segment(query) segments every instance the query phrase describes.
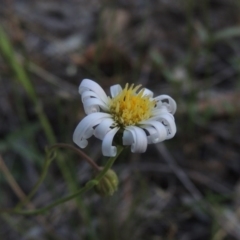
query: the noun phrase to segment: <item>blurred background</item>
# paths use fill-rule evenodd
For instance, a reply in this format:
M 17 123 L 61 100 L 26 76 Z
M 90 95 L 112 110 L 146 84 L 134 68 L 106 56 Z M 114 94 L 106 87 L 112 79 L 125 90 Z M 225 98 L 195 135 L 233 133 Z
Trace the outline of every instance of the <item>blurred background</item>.
M 126 82 L 140 84 L 154 91 L 155 95 L 167 94 L 176 100 L 178 107 L 175 118 L 178 131 L 173 139 L 157 145 L 150 145 L 145 154 L 134 154 L 126 150 L 113 166 L 120 179 L 119 189 L 112 197 L 102 198 L 92 191 L 53 209 L 43 215 L 26 217 L 4 213 L 0 214 L 0 240 L 40 240 L 44 239 L 131 240 L 223 240 L 240 239 L 240 124 L 239 120 L 240 110 L 240 0 L 204 0 L 200 1 L 182 0 L 119 0 L 115 1 L 81 0 L 41 0 L 0 0 L 0 189 L 0 209 L 12 208 L 30 191 L 40 175 L 43 165 L 45 146 L 60 142 L 72 144 L 72 134 L 79 121 L 85 116 L 78 91 L 79 84 L 83 78 L 89 78 L 98 82 L 108 93 L 111 85 L 118 83 L 124 86 Z M 46 179 L 31 202 L 31 207 L 40 208 L 59 198 L 75 191 L 85 184 L 92 176 L 92 169 L 75 154 L 67 150 L 61 150 L 50 168 Z M 101 153 L 101 141 L 91 138 L 89 145 L 84 151 L 100 165 L 105 163 Z

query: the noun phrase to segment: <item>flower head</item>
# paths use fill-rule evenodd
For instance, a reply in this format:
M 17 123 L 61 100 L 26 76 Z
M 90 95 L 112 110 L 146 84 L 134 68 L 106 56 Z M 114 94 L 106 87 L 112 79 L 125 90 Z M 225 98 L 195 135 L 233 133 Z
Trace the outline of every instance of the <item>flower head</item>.
M 110 102 L 109 106 L 110 112 L 117 125 L 123 127 L 123 128 L 127 126 L 135 125 L 144 120 L 146 120 L 150 118 L 155 105 L 155 100 L 151 99 L 150 100 L 150 96 L 144 95 L 144 89 L 137 93 L 137 90 L 142 86 L 140 85 L 136 86 L 135 88 L 133 84 L 129 87 L 127 83 L 125 87 L 116 97 L 115 97 L 110 100 Z
M 124 90 L 119 84 L 115 85 L 110 88 L 111 97 L 108 97 L 100 86 L 95 82 L 88 79 L 84 79 L 79 86 L 79 92 L 81 96 L 85 112 L 87 115 L 78 125 L 75 130 L 73 136 L 73 140 L 78 146 L 82 148 L 86 147 L 88 143 L 87 139 L 93 135 L 103 141 L 102 148 L 103 155 L 112 157 L 116 155 L 116 147 L 112 145 L 115 135 L 121 136 L 123 146 L 131 145 L 131 152 L 145 152 L 148 144 L 157 143 L 173 137 L 176 132 L 176 127 L 173 115 L 176 110 L 176 104 L 174 100 L 167 95 L 161 95 L 153 98 L 153 92 L 145 88 L 140 89 L 141 85 L 137 86 L 126 84 Z

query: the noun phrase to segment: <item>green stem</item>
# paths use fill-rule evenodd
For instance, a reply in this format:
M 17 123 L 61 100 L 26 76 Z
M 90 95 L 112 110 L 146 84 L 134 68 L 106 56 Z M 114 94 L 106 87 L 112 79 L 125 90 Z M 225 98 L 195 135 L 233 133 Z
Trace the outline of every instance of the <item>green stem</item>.
M 114 157 L 109 158 L 109 159 L 104 167 L 104 168 L 94 179 L 89 181 L 85 186 L 76 192 L 63 198 L 59 199 L 52 203 L 42 208 L 30 211 L 19 211 L 14 209 L 13 211 L 9 211 L 12 213 L 24 215 L 34 215 L 43 213 L 50 209 L 54 207 L 70 200 L 76 197 L 80 194 L 82 194 L 88 191 L 98 184 L 99 181 L 103 178 L 106 173 L 112 166 L 115 161 L 121 152 L 122 152 L 123 148 L 122 146 L 118 146 L 117 149 L 117 155 Z
M 54 207 L 70 200 L 74 198 L 80 194 L 84 193 L 91 189 L 97 183 L 93 180 L 91 180 L 82 188 L 73 194 L 70 195 L 63 198 L 59 199 L 54 202 L 50 204 L 45 207 L 31 211 L 13 211 L 13 213 L 24 215 L 35 215 L 46 212 L 48 210 Z
M 28 203 L 35 194 L 40 186 L 44 180 L 47 174 L 49 166 L 50 166 L 52 160 L 53 159 L 48 156 L 52 153 L 48 152 L 47 155 L 47 157 L 45 159 L 42 173 L 40 177 L 29 194 L 28 195 L 24 200 L 18 203 L 14 209 L 17 210 L 18 210 L 24 206 L 24 205 Z
M 109 158 L 109 159 L 105 166 L 104 165 L 104 169 L 96 176 L 94 180 L 99 181 L 100 181 L 107 171 L 111 168 L 113 164 L 124 148 L 121 146 L 117 146 L 117 153 L 115 157 L 113 157 Z
M 49 166 L 50 166 L 51 162 L 55 156 L 51 156 L 53 151 L 57 148 L 67 148 L 74 151 L 89 163 L 96 171 L 100 171 L 100 167 L 88 156 L 82 151 L 78 149 L 71 145 L 63 143 L 57 143 L 48 148 L 47 153 L 47 155 L 45 159 L 42 173 L 39 179 L 31 191 L 26 198 L 22 201 L 18 203 L 14 209 L 17 210 L 18 210 L 28 203 L 32 197 L 33 197 L 44 180 L 47 174 Z

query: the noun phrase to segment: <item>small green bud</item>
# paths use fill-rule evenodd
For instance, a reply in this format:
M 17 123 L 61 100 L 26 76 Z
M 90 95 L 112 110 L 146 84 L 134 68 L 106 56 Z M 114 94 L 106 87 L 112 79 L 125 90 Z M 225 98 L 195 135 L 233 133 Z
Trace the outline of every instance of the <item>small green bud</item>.
M 102 196 L 102 197 L 114 195 L 113 194 L 116 190 L 117 192 L 118 186 L 118 182 L 119 184 L 118 178 L 115 172 L 111 169 L 109 169 L 95 187 L 96 192 Z

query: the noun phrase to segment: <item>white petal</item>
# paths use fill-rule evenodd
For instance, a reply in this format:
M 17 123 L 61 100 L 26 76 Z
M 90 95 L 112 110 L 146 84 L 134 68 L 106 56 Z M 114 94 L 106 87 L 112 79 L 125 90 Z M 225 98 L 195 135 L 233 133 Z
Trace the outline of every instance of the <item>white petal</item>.
M 128 128 L 127 126 L 123 134 L 123 145 L 131 145 L 131 151 L 133 152 L 137 152 L 141 153 L 146 151 L 147 147 L 147 137 L 143 129 L 140 128 L 135 126 L 129 126 Z
M 85 101 L 83 103 L 84 109 L 86 114 L 90 114 L 92 113 L 99 112 L 101 107 L 101 109 L 105 110 L 103 111 L 108 111 L 108 107 L 104 102 L 99 99 L 95 98 L 87 98 L 89 99 L 85 99 Z
M 169 139 L 171 138 L 175 135 L 176 131 L 176 127 L 174 119 L 173 119 L 171 114 L 164 114 L 159 117 L 159 120 L 163 125 L 166 129 L 167 131 L 167 138 L 165 139 Z
M 150 135 L 148 136 L 149 144 L 150 142 L 153 143 L 161 142 L 165 140 L 166 140 L 167 136 L 167 131 L 164 125 L 160 122 L 151 120 L 146 120 L 148 121 L 144 121 L 140 123 L 145 125 L 141 126 L 142 128 L 146 129 L 149 133 Z M 154 128 L 155 131 L 154 132 L 152 128 Z
M 99 124 L 103 119 L 111 117 L 111 115 L 106 113 L 102 113 L 98 112 L 99 113 L 93 113 L 85 117 L 77 126 L 74 132 L 73 136 L 73 140 L 80 148 L 84 148 L 86 147 L 88 143 L 86 139 L 92 136 L 94 131 L 93 128 L 95 126 Z
M 150 90 L 146 88 L 144 88 L 143 96 L 144 95 L 145 96 L 149 96 L 151 99 L 153 96 L 153 92 Z
M 79 93 L 82 94 L 84 92 L 89 90 L 94 92 L 98 97 L 100 99 L 105 103 L 107 104 L 109 101 L 109 100 L 106 94 L 99 84 L 98 84 L 95 82 L 89 79 L 83 79 L 79 87 Z
M 157 132 L 155 128 L 150 126 L 144 126 L 146 125 L 142 126 L 140 126 L 148 132 L 147 136 L 148 144 L 157 143 L 159 140 Z
M 162 107 L 158 106 L 157 108 L 154 108 L 153 112 L 152 110 L 152 115 L 155 116 L 156 116 L 167 113 L 168 115 L 169 112 L 166 106 L 160 106 Z
M 123 145 L 127 145 L 125 146 L 133 144 L 134 142 L 133 134 L 128 130 L 125 129 L 123 133 L 123 139 L 122 137 Z
M 113 128 L 109 128 L 113 125 L 114 122 L 113 119 L 109 118 L 106 118 L 108 119 L 104 119 L 95 129 L 94 132 L 94 136 L 102 140 L 103 140 L 103 139 L 107 133 L 108 132 Z
M 82 101 L 83 102 L 90 98 L 98 98 L 98 95 L 92 91 L 91 91 L 87 89 L 87 90 L 81 93 L 81 97 Z
M 169 112 L 173 114 L 176 112 L 177 106 L 175 100 L 170 97 L 171 96 L 165 95 L 161 95 L 153 99 L 157 101 L 157 108 L 161 108 L 162 106 L 166 106 Z
M 117 85 L 114 85 L 110 87 L 110 91 L 112 98 L 116 97 L 122 90 L 122 88 L 119 84 L 115 84 Z
M 113 139 L 115 135 L 119 129 L 119 128 L 115 127 L 117 128 L 114 128 L 107 133 L 104 138 L 102 144 L 102 152 L 104 156 L 107 156 L 112 157 L 116 156 L 117 152 L 117 148 L 114 146 L 112 146 Z
M 88 128 L 85 132 L 83 136 L 83 138 L 87 139 L 91 137 L 93 135 L 94 131 L 94 129 L 92 128 Z

